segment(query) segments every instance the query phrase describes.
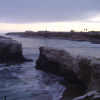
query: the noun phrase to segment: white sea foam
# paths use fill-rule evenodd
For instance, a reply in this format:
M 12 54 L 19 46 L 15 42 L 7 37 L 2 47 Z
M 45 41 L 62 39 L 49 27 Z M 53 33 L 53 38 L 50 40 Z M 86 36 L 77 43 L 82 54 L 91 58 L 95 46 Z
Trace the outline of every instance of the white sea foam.
M 100 45 L 98 44 L 92 44 L 89 42 L 77 42 L 65 40 L 46 39 L 24 38 L 12 36 L 8 36 L 7 34 L 7 37 L 11 37 L 16 40 L 22 43 L 23 51 L 24 56 L 30 58 L 31 58 L 35 61 L 31 62 L 27 62 L 20 64 L 8 64 L 5 66 L 5 64 L 0 64 L 1 67 L 0 70 L 3 70 L 3 67 L 7 67 L 10 71 L 11 71 L 12 75 L 16 76 L 20 79 L 15 79 L 7 80 L 7 82 L 0 82 L 1 87 L 0 88 L 0 93 L 2 92 L 3 95 L 7 95 L 8 100 L 14 100 L 15 97 L 16 99 L 17 100 L 49 100 L 49 98 L 51 98 L 50 100 L 59 100 L 57 99 L 61 98 L 62 94 L 65 89 L 65 87 L 59 84 L 56 76 L 54 75 L 50 75 L 43 72 L 35 69 L 35 64 L 37 57 L 38 59 L 39 53 L 39 47 L 42 46 L 48 46 L 53 47 L 62 48 L 66 50 L 72 54 L 75 55 L 81 54 L 82 55 L 92 56 L 96 57 L 100 57 Z M 0 95 L 0 100 L 4 100 L 3 96 Z M 94 48 L 95 46 L 96 48 L 96 49 Z M 8 91 L 10 92 L 5 92 Z

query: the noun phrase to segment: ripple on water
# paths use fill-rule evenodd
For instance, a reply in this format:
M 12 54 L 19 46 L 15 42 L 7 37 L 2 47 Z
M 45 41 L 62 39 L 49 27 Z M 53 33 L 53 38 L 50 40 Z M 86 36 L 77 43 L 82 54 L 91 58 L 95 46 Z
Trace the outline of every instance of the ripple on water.
M 79 54 L 89 56 L 100 57 L 100 44 L 92 44 L 89 42 L 80 42 L 64 40 L 52 39 L 43 39 L 23 38 L 12 36 L 8 36 L 6 37 L 10 37 L 22 43 L 24 57 L 31 58 L 35 61 L 31 62 L 27 62 L 20 64 L 12 64 L 11 66 L 11 63 L 5 64 L 7 65 L 0 64 L 0 71 L 4 70 L 3 66 L 4 67 L 7 67 L 13 76 L 17 77 L 19 79 L 8 79 L 5 81 L 0 81 L 0 100 L 4 100 L 4 96 L 6 95 L 7 96 L 7 100 L 58 100 L 59 98 L 67 100 L 69 100 L 76 96 L 80 95 L 81 92 L 80 91 L 84 92 L 84 89 L 81 88 L 72 84 L 64 82 L 59 84 L 59 77 L 58 77 L 54 75 L 45 73 L 41 71 L 35 69 L 35 62 L 39 55 L 39 47 L 42 46 L 48 46 L 62 48 L 74 55 L 78 55 Z M 65 89 L 66 86 L 66 90 L 64 93 L 62 98 L 61 98 L 62 94 Z M 4 75 L 9 75 L 7 74 L 6 74 Z M 77 93 L 79 94 L 76 94 Z

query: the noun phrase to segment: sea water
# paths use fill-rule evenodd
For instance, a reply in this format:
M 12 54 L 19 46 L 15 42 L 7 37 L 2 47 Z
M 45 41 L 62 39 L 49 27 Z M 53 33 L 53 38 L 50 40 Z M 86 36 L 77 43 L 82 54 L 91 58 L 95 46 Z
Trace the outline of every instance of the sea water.
M 80 86 L 65 82 L 63 78 L 52 74 L 46 73 L 35 68 L 35 63 L 38 58 L 39 54 L 39 47 L 43 46 L 47 46 L 60 48 L 64 49 L 69 52 L 73 55 L 75 56 L 79 54 L 86 56 L 100 57 L 100 45 L 98 44 L 92 44 L 89 42 L 81 42 L 65 40 L 55 39 L 37 38 L 25 38 L 16 36 L 6 35 L 2 35 L 4 36 L 12 38 L 22 43 L 23 53 L 23 54 L 26 58 L 30 58 L 34 60 L 33 62 L 15 63 L 17 62 L 1 62 L 0 65 L 0 88 L 0 100 L 4 100 L 4 96 L 6 96 L 7 100 L 60 100 L 61 97 L 61 100 L 72 100 L 74 97 L 79 96 L 83 94 L 85 90 L 81 87 Z M 11 77 L 12 74 L 15 77 Z M 62 83 L 59 83 L 60 82 Z

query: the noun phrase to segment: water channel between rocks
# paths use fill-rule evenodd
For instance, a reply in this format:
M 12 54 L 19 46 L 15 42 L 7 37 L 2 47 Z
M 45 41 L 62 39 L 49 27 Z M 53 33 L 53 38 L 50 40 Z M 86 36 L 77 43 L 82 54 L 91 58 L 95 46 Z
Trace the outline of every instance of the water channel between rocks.
M 76 97 L 84 94 L 86 91 L 83 87 L 70 83 L 67 82 L 61 77 L 43 72 L 39 70 L 36 70 L 35 66 L 35 62 L 37 59 L 39 55 L 39 47 L 42 46 L 48 46 L 60 48 L 64 49 L 71 53 L 74 57 L 75 56 L 79 54 L 86 56 L 100 57 L 100 45 L 98 44 L 92 44 L 89 42 L 79 42 L 66 40 L 52 39 L 48 39 L 30 38 L 24 38 L 16 36 L 5 35 L 6 37 L 10 37 L 22 43 L 23 49 L 23 55 L 28 58 L 32 58 L 34 60 L 33 62 L 17 63 L 17 64 L 13 62 L 2 62 L 0 65 L 0 72 L 1 76 L 0 83 L 0 100 L 4 100 L 4 96 L 6 95 L 7 96 L 7 100 L 71 100 Z M 10 75 L 11 74 L 17 78 L 7 78 L 7 76 L 9 77 Z M 5 73 L 4 75 L 1 73 Z

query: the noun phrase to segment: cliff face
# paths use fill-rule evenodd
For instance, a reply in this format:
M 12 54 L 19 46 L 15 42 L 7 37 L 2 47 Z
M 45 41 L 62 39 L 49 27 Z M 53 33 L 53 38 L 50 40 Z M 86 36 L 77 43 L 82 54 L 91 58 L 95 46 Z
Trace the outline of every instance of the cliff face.
M 0 60 L 11 60 L 24 61 L 28 61 L 28 59 L 24 58 L 22 54 L 22 44 L 10 38 L 0 37 Z
M 51 73 L 62 76 L 68 81 L 76 84 L 83 85 L 86 89 L 87 87 L 87 92 L 96 90 L 100 90 L 100 59 L 92 58 L 94 57 L 89 57 L 85 58 L 81 56 L 73 57 L 71 54 L 64 50 L 50 47 L 40 47 L 39 50 L 40 50 L 40 54 L 38 60 L 36 62 L 36 68 L 42 70 L 46 72 Z

